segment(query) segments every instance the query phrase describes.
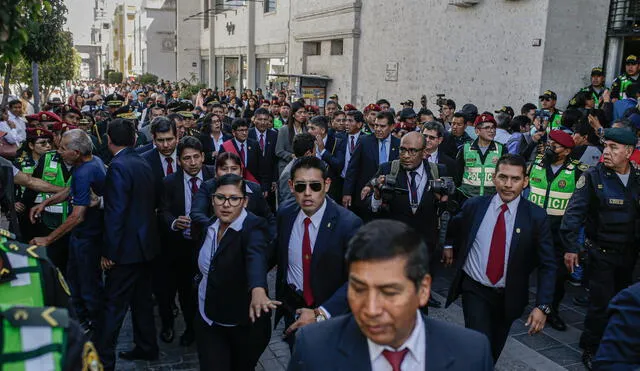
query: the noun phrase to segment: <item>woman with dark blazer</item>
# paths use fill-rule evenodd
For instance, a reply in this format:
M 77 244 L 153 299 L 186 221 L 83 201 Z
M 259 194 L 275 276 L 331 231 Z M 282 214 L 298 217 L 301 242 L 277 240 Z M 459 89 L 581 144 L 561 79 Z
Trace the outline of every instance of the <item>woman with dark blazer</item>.
M 307 131 L 308 113 L 304 105 L 298 102 L 294 102 L 291 106 L 290 115 L 286 125 L 282 127 L 278 130 L 278 136 L 276 144 L 275 153 L 278 159 L 278 175 L 280 175 L 285 167 L 293 158 L 293 150 L 292 145 L 294 136 Z
M 201 133 L 198 138 L 201 142 L 203 146 L 203 151 L 205 155 L 205 164 L 214 166 L 216 157 L 223 142 L 231 138 L 231 137 L 222 133 L 222 122 L 219 116 L 209 113 L 203 119 Z
M 195 326 L 199 361 L 201 370 L 240 371 L 253 371 L 260 356 L 270 341 L 271 330 L 269 310 L 276 308 L 279 303 L 268 299 L 266 294 L 267 286 L 267 255 L 263 252 L 267 249 L 268 239 L 267 222 L 263 219 L 245 210 L 248 201 L 245 182 L 239 175 L 228 174 L 217 179 L 214 192 L 211 198 L 215 214 L 215 222 L 210 223 L 203 236 L 198 259 L 198 265 L 202 278 L 198 286 L 198 303 L 199 313 L 196 317 Z

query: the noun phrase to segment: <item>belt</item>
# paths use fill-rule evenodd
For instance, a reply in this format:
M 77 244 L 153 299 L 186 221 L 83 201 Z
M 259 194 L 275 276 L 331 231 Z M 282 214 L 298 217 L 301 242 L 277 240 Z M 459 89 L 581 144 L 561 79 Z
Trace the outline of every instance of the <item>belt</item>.
M 499 295 L 504 295 L 505 291 L 505 287 L 492 287 L 484 285 L 481 283 L 475 280 L 471 277 L 465 272 L 461 272 L 464 274 L 463 278 L 469 280 L 473 285 L 478 287 L 492 292 Z

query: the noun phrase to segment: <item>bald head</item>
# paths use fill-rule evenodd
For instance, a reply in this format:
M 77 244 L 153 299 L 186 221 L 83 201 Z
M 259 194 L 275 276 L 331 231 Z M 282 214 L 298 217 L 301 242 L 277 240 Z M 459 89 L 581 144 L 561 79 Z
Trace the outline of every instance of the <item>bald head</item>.
M 424 157 L 426 145 L 426 141 L 420 132 L 410 132 L 402 137 L 400 145 L 400 155 L 399 159 L 402 166 L 405 170 L 412 170 L 421 165 Z
M 410 147 L 419 148 L 424 148 L 426 145 L 426 141 L 423 135 L 418 132 L 409 132 L 402 137 L 401 141 L 401 145 L 405 144 Z

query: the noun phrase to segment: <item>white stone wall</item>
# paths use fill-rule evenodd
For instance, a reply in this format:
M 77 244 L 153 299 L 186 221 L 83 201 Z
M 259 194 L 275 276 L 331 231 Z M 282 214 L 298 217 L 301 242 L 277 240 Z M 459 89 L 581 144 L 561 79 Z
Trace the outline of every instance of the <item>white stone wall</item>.
M 146 43 L 142 42 L 144 55 L 142 58 L 144 62 L 144 72 L 155 74 L 161 79 L 176 80 L 176 15 L 175 0 L 145 0 L 140 6 L 139 11 L 142 15 L 141 19 L 143 32 Z
M 198 37 L 202 29 L 202 22 L 197 20 L 191 21 L 184 21 L 185 18 L 200 11 L 202 6 L 202 1 L 196 0 L 185 1 L 177 0 L 177 27 L 176 31 L 177 43 L 177 80 L 183 79 L 190 80 L 192 74 L 200 82 L 200 40 Z

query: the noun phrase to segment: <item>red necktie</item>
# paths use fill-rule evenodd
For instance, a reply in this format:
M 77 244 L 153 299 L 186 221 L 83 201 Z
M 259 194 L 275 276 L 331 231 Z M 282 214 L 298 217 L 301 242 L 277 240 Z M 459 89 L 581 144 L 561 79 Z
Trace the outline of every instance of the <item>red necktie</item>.
M 241 161 L 246 168 L 245 157 L 244 145 L 242 142 L 240 152 Z
M 494 285 L 501 279 L 504 273 L 505 259 L 506 235 L 506 228 L 504 215 L 508 208 L 507 204 L 503 204 L 501 207 L 501 211 L 497 219 L 493 232 L 490 248 L 486 271 L 487 276 Z
M 260 137 L 259 144 L 262 152 L 264 152 L 264 134 L 260 134 Z
M 197 193 L 199 188 L 198 189 L 197 180 L 199 180 L 195 177 L 192 177 L 190 180 L 191 184 L 191 188 L 192 194 L 196 194 Z
M 382 354 L 387 360 L 392 367 L 392 371 L 401 371 L 400 367 L 405 357 L 409 350 L 406 348 L 401 351 L 397 351 L 383 350 Z
M 304 219 L 304 227 L 305 227 L 302 244 L 302 257 L 303 279 L 303 297 L 305 302 L 308 306 L 312 306 L 314 300 L 311 285 L 311 261 L 312 255 L 311 244 L 309 234 L 309 224 L 311 223 L 311 219 L 308 217 Z
M 174 160 L 170 157 L 166 157 L 167 166 L 166 175 L 169 175 L 173 173 L 174 171 L 172 165 L 172 161 Z
M 354 148 L 355 150 L 354 136 L 351 136 L 350 147 L 350 154 L 353 154 Z

